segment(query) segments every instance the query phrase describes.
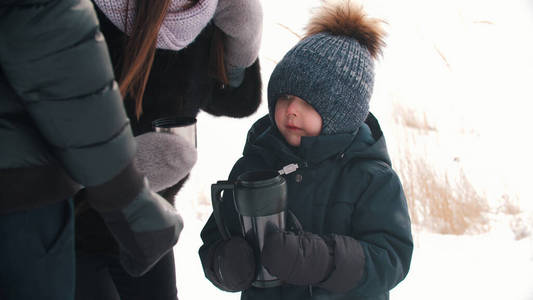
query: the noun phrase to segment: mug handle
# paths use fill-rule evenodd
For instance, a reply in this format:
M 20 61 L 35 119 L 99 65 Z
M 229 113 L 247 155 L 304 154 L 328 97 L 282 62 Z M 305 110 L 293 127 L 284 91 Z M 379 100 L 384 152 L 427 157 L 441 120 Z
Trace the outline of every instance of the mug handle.
M 230 234 L 226 226 L 222 217 L 221 209 L 220 205 L 222 202 L 221 192 L 225 190 L 233 190 L 235 185 L 227 181 L 219 181 L 215 184 L 211 184 L 211 195 L 213 211 L 213 215 L 219 231 L 222 235 L 223 239 L 228 240 L 230 239 Z

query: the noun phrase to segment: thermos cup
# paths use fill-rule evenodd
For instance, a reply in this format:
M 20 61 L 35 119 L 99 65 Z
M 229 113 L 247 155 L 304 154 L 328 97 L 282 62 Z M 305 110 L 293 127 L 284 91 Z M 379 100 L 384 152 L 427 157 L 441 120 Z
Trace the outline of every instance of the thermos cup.
M 160 118 L 153 121 L 152 124 L 154 131 L 166 133 L 179 135 L 187 140 L 191 144 L 196 148 L 197 144 L 196 120 L 195 118 L 179 117 L 167 117 L 163 118 Z
M 258 268 L 258 273 L 256 279 L 251 285 L 263 288 L 276 286 L 281 284 L 280 280 L 268 272 L 261 264 L 261 252 L 263 248 L 265 235 L 271 231 L 281 230 L 285 230 L 285 214 L 287 206 L 287 185 L 285 180 L 277 171 L 269 170 L 262 170 L 260 171 L 251 171 L 240 175 L 234 183 L 226 181 L 219 181 L 211 187 L 213 210 L 214 217 L 218 228 L 224 239 L 229 239 L 230 235 L 223 219 L 220 206 L 222 200 L 221 195 L 221 191 L 232 192 L 235 206 L 239 215 L 242 232 L 245 239 L 253 246 Z

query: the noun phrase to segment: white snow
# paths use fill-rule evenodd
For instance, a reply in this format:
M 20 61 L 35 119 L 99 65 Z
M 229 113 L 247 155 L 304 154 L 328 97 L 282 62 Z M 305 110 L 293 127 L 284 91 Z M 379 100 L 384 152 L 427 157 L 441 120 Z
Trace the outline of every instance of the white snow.
M 420 139 L 419 154 L 431 160 L 436 168 L 449 172 L 455 158 L 474 186 L 486 196 L 492 208 L 490 231 L 484 234 L 459 236 L 430 233 L 423 228 L 414 230 L 415 248 L 410 272 L 406 279 L 391 291 L 391 299 L 498 299 L 533 300 L 533 238 L 531 234 L 517 241 L 510 225 L 514 216 L 500 214 L 498 208 L 504 195 L 516 200 L 521 212 L 520 226 L 527 232 L 533 230 L 533 192 L 531 188 L 533 161 L 533 145 L 530 141 L 533 90 L 531 81 L 533 77 L 533 2 L 529 0 L 498 1 L 494 0 L 436 0 L 432 1 L 414 0 L 369 0 L 363 2 L 369 15 L 387 20 L 388 46 L 376 69 L 377 75 L 371 109 L 380 121 L 392 156 L 405 140 L 395 134 L 399 125 L 394 120 L 394 102 L 425 114 L 431 125 L 438 129 L 435 139 Z M 178 293 L 180 299 L 239 299 L 239 293 L 229 293 L 218 290 L 205 278 L 197 252 L 201 244 L 199 234 L 211 211 L 210 184 L 226 179 L 234 163 L 241 155 L 247 131 L 253 122 L 266 113 L 266 88 L 269 76 L 276 62 L 297 42 L 309 15 L 309 8 L 318 5 L 319 0 L 291 1 L 269 0 L 262 2 L 265 16 L 262 47 L 260 55 L 264 85 L 264 102 L 257 114 L 245 119 L 215 118 L 203 113 L 198 116 L 198 161 L 185 187 L 178 195 L 176 203 L 185 221 L 185 228 L 175 250 Z

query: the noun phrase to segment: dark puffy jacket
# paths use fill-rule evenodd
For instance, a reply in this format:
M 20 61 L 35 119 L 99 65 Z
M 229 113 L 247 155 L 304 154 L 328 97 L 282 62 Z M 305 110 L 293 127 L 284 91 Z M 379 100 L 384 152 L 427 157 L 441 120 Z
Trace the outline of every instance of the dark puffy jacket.
M 335 249 L 335 269 L 325 281 L 341 281 L 356 276 L 359 270 L 347 270 L 342 262 L 355 258 L 362 247 L 364 258 L 364 268 L 362 278 L 346 293 L 336 293 L 317 287 L 286 285 L 265 289 L 252 287 L 242 292 L 241 299 L 388 299 L 389 290 L 399 283 L 408 274 L 413 247 L 409 217 L 406 202 L 399 179 L 391 167 L 383 135 L 376 119 L 370 114 L 365 123 L 356 134 L 343 134 L 302 138 L 301 146 L 297 148 L 291 147 L 285 142 L 277 130 L 272 128 L 269 118 L 265 117 L 256 122 L 249 132 L 243 156 L 235 165 L 229 177 L 229 181 L 234 181 L 238 175 L 251 170 L 270 169 L 279 170 L 290 163 L 296 163 L 300 166 L 296 171 L 287 175 L 289 207 L 301 223 L 304 231 L 322 235 L 346 236 L 354 239 L 362 246 L 352 249 L 343 249 L 342 253 L 336 253 L 341 249 Z M 202 232 L 203 245 L 199 252 L 204 265 L 208 265 L 207 254 L 209 248 L 221 238 L 212 215 Z M 234 235 L 238 235 L 241 231 L 230 193 L 225 193 L 222 210 L 229 230 Z
M 39 206 L 63 200 L 73 195 L 81 185 L 89 187 L 99 186 L 97 193 L 103 201 L 114 202 L 116 194 L 133 199 L 142 187 L 142 177 L 131 163 L 135 150 L 135 143 L 115 80 L 106 44 L 98 25 L 98 21 L 91 2 L 87 0 L 30 0 L 22 1 L 0 0 L 0 214 Z

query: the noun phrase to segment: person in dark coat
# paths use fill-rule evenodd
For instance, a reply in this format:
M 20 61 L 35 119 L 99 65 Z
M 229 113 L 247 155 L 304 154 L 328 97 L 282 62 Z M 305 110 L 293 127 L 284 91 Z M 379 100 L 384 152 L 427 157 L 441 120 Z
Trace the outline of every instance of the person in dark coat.
M 151 191 L 145 176 L 135 163 L 136 144 L 122 102 L 122 98 L 115 80 L 106 44 L 98 25 L 97 17 L 89 0 L 0 0 L 0 291 L 0 300 L 48 299 L 74 299 L 75 267 L 73 198 L 75 194 L 92 208 L 108 229 L 117 247 L 119 264 L 131 275 L 138 276 L 146 272 L 176 244 L 182 227 L 182 219 L 172 206 L 160 196 Z
M 211 216 L 201 233 L 203 243 L 199 252 L 206 277 L 217 287 L 226 291 L 242 291 L 241 299 L 285 299 L 389 299 L 389 291 L 406 277 L 409 269 L 413 248 L 410 219 L 402 186 L 398 176 L 392 169 L 383 134 L 377 120 L 368 110 L 373 87 L 374 60 L 381 51 L 383 32 L 377 20 L 366 17 L 360 7 L 345 1 L 334 4 L 325 4 L 314 16 L 307 28 L 307 35 L 283 57 L 272 73 L 268 87 L 269 115 L 258 120 L 249 131 L 242 158 L 237 161 L 229 176 L 229 181 L 234 183 L 238 176 L 248 171 L 275 170 L 283 173 L 287 183 L 289 213 L 295 218 L 288 218 L 286 230 L 267 233 L 258 259 L 249 241 L 245 240 L 232 194 L 224 193 L 221 210 L 226 228 L 218 228 L 215 218 Z M 263 288 L 253 285 L 260 265 L 283 282 L 280 286 Z M 227 230 L 231 237 L 224 239 Z
M 258 55 L 262 29 L 262 10 L 258 0 L 200 0 L 130 1 L 130 11 L 123 5 L 128 1 L 108 0 L 94 0 L 101 29 L 107 41 L 115 73 L 125 96 L 124 103 L 133 133 L 139 142 L 138 163 L 142 165 L 152 187 L 171 203 L 187 178 L 189 172 L 196 160 L 196 149 L 175 137 L 165 134 L 153 132 L 152 122 L 160 118 L 171 117 L 195 118 L 201 110 L 216 116 L 226 116 L 238 118 L 249 116 L 257 110 L 261 101 L 261 82 Z M 76 230 L 77 266 L 77 282 L 76 299 L 124 299 L 159 299 L 170 300 L 177 299 L 176 276 L 173 252 L 169 252 L 152 270 L 137 278 L 131 276 L 122 268 L 117 258 L 117 246 L 97 214 L 80 203 L 77 218 Z M 150 68 L 145 68 L 136 77 L 139 82 L 146 80 L 143 90 L 134 84 L 128 85 L 129 74 L 136 63 L 127 60 L 143 47 L 149 48 L 147 52 L 154 50 Z M 147 28 L 156 33 L 143 37 L 144 31 L 135 32 L 136 28 Z M 161 30 L 154 25 L 161 21 Z M 128 37 L 125 33 L 127 27 L 131 30 Z M 132 7 L 139 11 L 133 14 Z

